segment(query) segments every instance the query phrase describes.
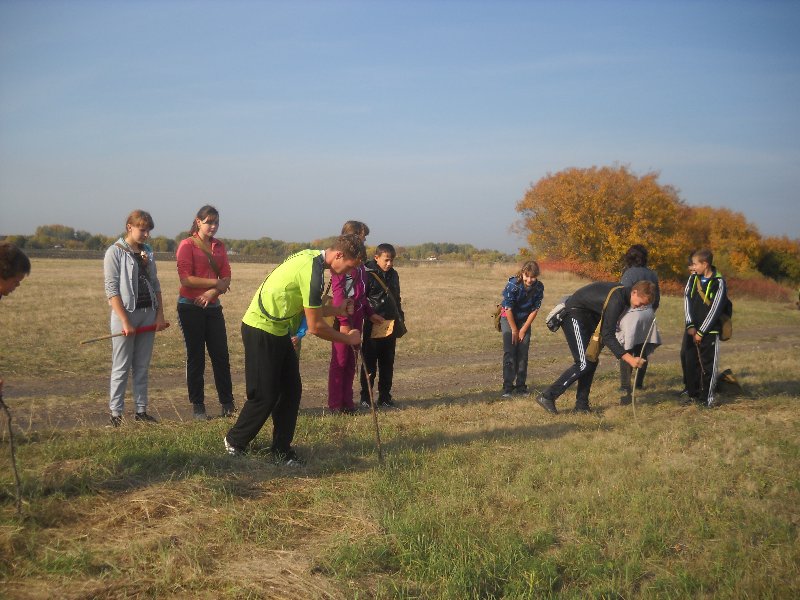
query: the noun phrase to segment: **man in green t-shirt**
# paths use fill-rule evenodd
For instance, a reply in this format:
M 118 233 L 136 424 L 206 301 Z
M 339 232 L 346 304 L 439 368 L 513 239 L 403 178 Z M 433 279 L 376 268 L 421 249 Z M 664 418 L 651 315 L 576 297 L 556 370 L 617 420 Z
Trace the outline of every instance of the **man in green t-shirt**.
M 335 341 L 357 346 L 361 341 L 361 332 L 353 329 L 345 335 L 325 323 L 324 317 L 352 312 L 352 300 L 337 307 L 323 307 L 324 270 L 328 269 L 337 274 L 349 272 L 366 258 L 366 252 L 363 243 L 358 235 L 343 235 L 327 250 L 304 250 L 290 256 L 270 274 L 257 291 L 242 320 L 242 336 L 245 354 L 246 401 L 236 422 L 225 437 L 224 442 L 227 453 L 234 455 L 242 454 L 271 414 L 273 421 L 273 438 L 271 450 L 277 463 L 293 466 L 302 462 L 291 447 L 295 429 L 302 391 L 298 357 L 290 339 L 290 327 L 301 313 L 305 314 L 309 333 L 328 341 Z

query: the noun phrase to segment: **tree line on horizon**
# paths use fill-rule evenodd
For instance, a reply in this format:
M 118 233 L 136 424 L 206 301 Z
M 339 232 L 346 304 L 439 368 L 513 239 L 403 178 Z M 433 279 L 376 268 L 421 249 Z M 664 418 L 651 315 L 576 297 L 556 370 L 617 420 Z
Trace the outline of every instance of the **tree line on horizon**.
M 527 239 L 529 245 L 516 256 L 489 249 L 479 249 L 469 244 L 433 243 L 396 247 L 398 259 L 411 261 L 428 260 L 492 263 L 534 258 L 555 268 L 566 265 L 568 269 L 595 279 L 615 278 L 623 269 L 622 258 L 631 244 L 641 243 L 649 250 L 649 265 L 666 281 L 685 281 L 690 253 L 705 246 L 714 252 L 714 262 L 725 276 L 748 280 L 767 278 L 784 285 L 800 285 L 800 240 L 786 237 L 763 237 L 742 213 L 725 208 L 687 205 L 673 186 L 659 183 L 657 171 L 636 175 L 626 166 L 594 167 L 572 168 L 548 174 L 530 187 L 515 207 L 521 218 L 512 227 Z M 106 250 L 117 238 L 87 232 L 63 225 L 42 225 L 31 235 L 8 235 L 5 239 L 24 249 Z M 334 237 L 308 242 L 289 242 L 263 237 L 255 240 L 222 238 L 230 254 L 256 258 L 261 261 L 278 261 L 303 248 L 328 246 Z M 149 239 L 155 252 L 172 253 L 189 232 L 182 232 L 173 238 L 158 236 Z M 375 253 L 373 246 L 368 248 L 368 257 Z
M 84 250 L 103 251 L 117 240 L 119 236 L 108 236 L 75 229 L 65 225 L 56 224 L 39 226 L 32 235 L 7 235 L 5 239 L 21 248 L 29 250 L 48 250 L 56 248 L 79 251 Z M 396 246 L 397 256 L 402 260 L 414 261 L 435 259 L 441 261 L 469 261 L 479 263 L 514 262 L 515 256 L 490 249 L 479 249 L 470 244 L 459 244 L 443 242 L 430 242 L 411 246 Z M 329 246 L 336 238 L 332 237 L 305 242 L 288 242 L 267 237 L 256 239 L 240 239 L 220 238 L 225 244 L 229 254 L 257 258 L 261 260 L 279 261 L 292 254 L 306 248 L 320 248 Z M 155 252 L 174 253 L 180 241 L 189 236 L 189 232 L 182 232 L 173 238 L 162 236 L 151 237 L 148 242 Z M 374 254 L 375 246 L 367 246 L 369 258 Z
M 526 238 L 530 246 L 522 253 L 543 260 L 572 262 L 583 266 L 585 273 L 592 275 L 619 274 L 622 268 L 622 257 L 633 243 L 643 244 L 649 251 L 649 265 L 665 280 L 685 280 L 690 256 L 694 250 L 706 247 L 713 251 L 715 264 L 725 276 L 746 279 L 769 278 L 783 284 L 796 285 L 800 282 L 800 240 L 786 237 L 762 237 L 756 226 L 748 222 L 743 214 L 729 209 L 689 205 L 680 198 L 676 187 L 658 183 L 659 173 L 651 172 L 638 176 L 625 166 L 603 167 L 594 166 L 589 168 L 571 168 L 548 174 L 530 187 L 515 208 L 522 217 L 513 227 Z

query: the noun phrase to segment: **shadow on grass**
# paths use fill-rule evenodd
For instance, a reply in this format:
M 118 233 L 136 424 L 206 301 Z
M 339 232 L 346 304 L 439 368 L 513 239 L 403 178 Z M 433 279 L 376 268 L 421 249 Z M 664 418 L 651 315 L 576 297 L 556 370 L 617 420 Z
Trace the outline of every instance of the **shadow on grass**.
M 428 409 L 438 407 L 448 407 L 456 405 L 485 404 L 492 404 L 512 400 L 529 399 L 535 406 L 535 394 L 533 390 L 528 396 L 515 396 L 510 399 L 501 398 L 501 393 L 487 390 L 476 390 L 476 391 L 445 393 L 437 393 L 427 394 L 423 397 L 413 397 L 396 400 L 396 407 L 388 408 L 378 407 L 379 414 L 386 412 L 390 414 L 410 408 L 419 409 Z M 326 416 L 330 414 L 329 409 L 316 407 L 301 409 L 300 414 L 315 416 Z M 370 409 L 360 409 L 358 415 L 370 415 Z
M 576 423 L 557 422 L 539 425 L 526 425 L 495 428 L 485 431 L 479 431 L 450 434 L 439 432 L 418 435 L 414 434 L 400 437 L 391 440 L 387 446 L 389 450 L 395 449 L 410 450 L 415 452 L 426 451 L 434 451 L 452 446 L 469 445 L 479 442 L 492 442 L 529 440 L 534 439 L 543 441 L 556 439 L 582 428 Z
M 264 494 L 264 482 L 290 477 L 321 478 L 339 474 L 368 471 L 378 466 L 370 414 L 365 410 L 358 416 L 320 416 L 323 409 L 301 409 L 302 416 L 312 418 L 303 424 L 314 441 L 304 442 L 301 431 L 298 450 L 309 463 L 298 470 L 274 465 L 268 450 L 272 425 L 270 420 L 251 446 L 248 457 L 232 457 L 225 454 L 221 441 L 228 424 L 221 420 L 206 424 L 180 424 L 132 428 L 127 431 L 40 432 L 20 436 L 17 444 L 34 446 L 55 445 L 55 455 L 35 457 L 36 466 L 24 469 L 25 496 L 29 498 L 68 498 L 104 492 L 127 492 L 171 481 L 198 479 L 205 486 L 220 493 L 248 499 L 259 498 Z M 603 419 L 603 410 L 611 406 L 596 406 L 593 415 L 572 417 L 568 410 L 571 400 L 564 397 L 558 403 L 563 415 L 549 416 L 536 404 L 535 394 L 504 400 L 495 391 L 475 390 L 400 401 L 398 410 L 381 410 L 378 418 L 394 416 L 386 421 L 383 436 L 383 454 L 429 453 L 460 446 L 526 440 L 554 440 L 587 428 L 613 430 L 613 420 Z M 469 431 L 449 432 L 445 426 L 432 421 L 423 432 L 395 426 L 404 409 L 441 409 L 489 405 L 502 411 L 505 402 L 529 403 L 536 422 L 481 426 L 479 413 Z M 680 377 L 656 375 L 655 387 L 638 391 L 636 401 L 638 406 L 676 403 Z M 752 387 L 754 394 L 772 395 L 791 392 L 796 382 L 780 381 Z M 0 500 L 5 505 L 10 497 L 3 494 Z M 725 395 L 725 403 L 739 400 Z M 747 380 L 749 373 L 743 372 L 742 379 Z
M 764 381 L 765 377 L 764 373 L 753 368 L 745 368 L 731 371 L 739 386 L 739 388 L 721 379 L 718 381 L 716 391 L 723 403 L 734 403 L 741 400 L 756 400 L 780 395 L 797 396 L 800 392 L 800 381 L 780 379 Z M 668 389 L 650 394 L 647 390 L 638 390 L 637 395 L 637 404 L 641 395 L 642 404 L 657 404 L 680 400 L 679 393 L 683 386 L 682 378 L 678 375 L 664 377 L 659 375 L 657 380 L 661 387 Z M 723 373 L 726 369 L 723 365 L 719 372 Z
M 749 399 L 758 399 L 766 397 L 782 395 L 796 396 L 800 395 L 800 381 L 796 380 L 784 380 L 780 379 L 764 381 L 765 377 L 764 373 L 754 369 L 745 368 L 733 373 L 737 381 L 742 388 L 742 392 L 737 392 L 733 389 L 727 391 L 726 397 Z
M 222 446 L 223 429 L 187 426 L 162 426 L 106 435 L 87 432 L 82 436 L 70 436 L 69 432 L 52 432 L 47 442 L 57 447 L 56 456 L 40 456 L 33 461 L 38 463 L 23 474 L 23 495 L 30 500 L 67 499 L 106 493 L 126 493 L 172 481 L 199 479 L 205 487 L 220 493 L 246 499 L 257 499 L 265 494 L 264 482 L 289 477 L 323 478 L 337 474 L 369 471 L 378 465 L 371 425 L 352 432 L 344 428 L 320 441 L 298 447 L 309 463 L 302 468 L 290 468 L 273 464 L 268 450 L 271 424 L 268 420 L 263 432 L 254 441 L 247 456 L 235 457 L 226 455 Z M 553 440 L 579 428 L 580 423 L 557 421 L 551 423 L 508 426 L 453 433 L 442 430 L 422 433 L 394 431 L 386 436 L 383 444 L 384 454 L 431 451 L 483 442 L 530 439 Z M 45 441 L 40 433 L 24 437 L 23 445 Z M 465 400 L 460 397 L 435 399 L 431 405 Z M 482 393 L 471 394 L 474 402 L 486 398 Z M 0 501 L 5 504 L 11 500 L 5 495 Z M 355 419 L 371 419 L 367 413 Z M 312 422 L 305 425 L 314 428 L 321 426 Z M 353 419 L 345 416 L 334 419 Z

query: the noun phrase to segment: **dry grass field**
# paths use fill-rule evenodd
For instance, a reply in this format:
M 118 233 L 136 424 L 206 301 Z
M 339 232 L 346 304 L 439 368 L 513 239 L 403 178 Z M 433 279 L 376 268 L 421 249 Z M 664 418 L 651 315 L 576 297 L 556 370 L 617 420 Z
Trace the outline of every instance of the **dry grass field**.
M 800 312 L 789 305 L 735 299 L 735 337 L 722 348 L 722 367 L 732 369 L 748 392 L 713 410 L 679 407 L 674 394 L 682 387 L 678 358 L 681 300 L 666 297 L 658 316 L 665 344 L 653 356 L 646 389 L 637 396 L 637 408 L 618 406 L 616 363 L 604 352 L 593 389 L 593 415 L 548 415 L 529 396 L 500 400 L 502 340 L 488 317 L 510 272 L 510 267 L 433 264 L 399 267 L 409 334 L 399 342 L 394 394 L 402 408 L 379 414 L 386 464 L 377 462 L 371 419 L 324 414 L 329 346 L 316 338 L 305 342 L 301 357 L 304 391 L 296 444 L 308 465 L 293 472 L 274 467 L 267 459 L 268 425 L 248 457 L 232 458 L 223 454 L 221 442 L 229 420 L 192 423 L 183 380 L 184 349 L 175 314 L 177 278 L 172 264 L 158 264 L 171 328 L 158 335 L 150 379 L 151 412 L 161 420 L 160 426 L 107 428 L 109 341 L 80 346 L 78 341 L 107 333 L 109 311 L 104 299 L 101 261 L 35 259 L 31 277 L 0 305 L 0 372 L 6 381 L 5 400 L 12 410 L 23 489 L 23 519 L 16 517 L 5 420 L 0 443 L 0 596 L 14 598 L 538 598 L 542 597 L 787 598 L 800 594 L 800 430 L 796 404 L 800 395 Z M 232 292 L 224 297 L 237 402 L 243 402 L 243 359 L 238 320 L 269 267 L 236 263 Z M 530 348 L 529 383 L 538 388 L 549 384 L 571 360 L 561 333 L 551 334 L 537 319 Z M 584 283 L 569 275 L 544 272 L 545 309 Z M 209 367 L 205 399 L 212 411 L 215 398 Z M 569 409 L 574 391 L 559 399 L 559 409 Z

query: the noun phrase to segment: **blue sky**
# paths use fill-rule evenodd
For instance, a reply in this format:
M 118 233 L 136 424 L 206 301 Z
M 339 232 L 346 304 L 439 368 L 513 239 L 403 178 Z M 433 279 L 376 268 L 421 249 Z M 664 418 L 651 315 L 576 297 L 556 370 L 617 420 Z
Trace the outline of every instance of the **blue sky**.
M 364 220 L 372 228 L 371 243 L 415 244 L 427 241 L 449 241 L 514 252 L 524 242 L 508 230 L 518 216 L 513 208 L 529 186 L 548 173 L 571 167 L 627 164 L 637 173 L 660 171 L 660 183 L 674 185 L 688 204 L 722 206 L 740 211 L 766 235 L 800 236 L 800 113 L 800 2 L 494 1 L 291 1 L 0 1 L 0 233 L 32 233 L 38 224 L 60 223 L 95 233 L 118 234 L 130 209 L 143 208 L 154 214 L 156 233 L 171 237 L 188 227 L 196 210 L 206 202 L 218 206 L 222 217 L 221 237 L 307 241 L 337 233 L 344 219 Z

